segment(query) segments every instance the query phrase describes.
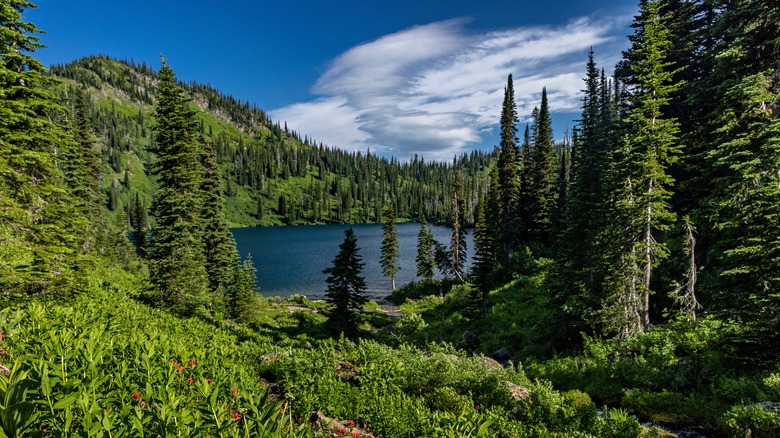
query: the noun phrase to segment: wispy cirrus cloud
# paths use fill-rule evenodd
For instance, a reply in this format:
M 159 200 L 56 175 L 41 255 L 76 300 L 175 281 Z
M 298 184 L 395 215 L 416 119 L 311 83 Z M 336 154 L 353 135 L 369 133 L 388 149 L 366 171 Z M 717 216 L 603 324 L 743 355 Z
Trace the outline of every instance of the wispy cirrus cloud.
M 538 103 L 542 87 L 547 87 L 552 112 L 578 112 L 587 51 L 591 48 L 612 55 L 600 58 L 603 64 L 612 67 L 625 44 L 623 34 L 628 17 L 594 19 L 579 18 L 558 27 L 523 27 L 483 33 L 468 33 L 465 20 L 448 20 L 409 28 L 352 48 L 336 58 L 312 87 L 315 99 L 270 111 L 272 119 L 288 122 L 289 127 L 327 144 L 342 148 L 363 150 L 367 148 L 404 159 L 415 153 L 429 159 L 445 159 L 478 145 L 497 127 L 506 78 L 511 73 L 514 77 L 515 98 L 521 119 L 526 118 Z

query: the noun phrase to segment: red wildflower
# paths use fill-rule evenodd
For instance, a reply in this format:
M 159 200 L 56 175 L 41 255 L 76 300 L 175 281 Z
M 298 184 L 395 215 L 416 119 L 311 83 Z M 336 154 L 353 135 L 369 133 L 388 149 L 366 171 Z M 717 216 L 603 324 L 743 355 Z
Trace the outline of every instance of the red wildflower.
M 359 432 L 357 431 L 353 431 L 351 435 L 352 438 L 359 438 L 360 436 Z
M 193 384 L 194 380 L 192 377 L 188 377 L 187 380 L 188 384 L 191 384 L 189 385 Z
M 353 426 L 355 425 L 355 421 L 353 420 L 349 420 L 348 423 L 349 426 Z
M 208 379 L 207 377 L 207 382 L 210 383 L 212 383 L 213 379 L 209 377 Z
M 177 373 L 182 373 L 185 369 L 185 367 L 180 367 L 176 369 Z
M 232 388 L 230 392 L 231 392 L 232 395 L 237 395 L 239 391 L 237 388 Z
M 346 432 L 344 428 L 342 427 L 340 427 L 338 431 L 339 435 L 341 436 L 345 436 L 346 434 Z
M 188 362 L 189 365 L 191 366 L 195 366 L 196 362 L 196 360 L 194 359 L 190 359 Z
M 145 408 L 147 405 L 145 401 L 141 400 L 139 404 L 141 406 L 139 407 Z
M 132 395 L 132 399 L 134 400 L 138 400 L 140 398 L 140 394 L 137 392 L 133 392 Z
M 178 365 L 178 361 L 175 359 L 174 358 L 171 362 L 173 366 Z
M 238 411 L 234 412 L 231 409 L 231 417 L 236 421 L 240 420 L 241 416 L 239 412 Z

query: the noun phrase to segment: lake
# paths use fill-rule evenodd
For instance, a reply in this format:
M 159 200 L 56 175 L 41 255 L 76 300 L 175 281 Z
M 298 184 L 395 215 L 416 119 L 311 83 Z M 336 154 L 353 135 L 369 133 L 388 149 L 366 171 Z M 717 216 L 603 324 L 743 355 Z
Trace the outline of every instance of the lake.
M 362 274 L 366 279 L 368 297 L 372 299 L 382 299 L 391 293 L 391 284 L 389 278 L 383 276 L 379 262 L 382 237 L 382 224 L 359 224 L 355 225 L 326 225 L 238 228 L 231 229 L 242 259 L 250 253 L 257 271 L 256 283 L 263 295 L 287 297 L 296 294 L 302 294 L 313 299 L 323 299 L 326 286 L 326 275 L 321 272 L 331 266 L 339 246 L 344 241 L 344 230 L 350 227 L 354 230 L 360 254 L 365 264 Z M 402 270 L 395 276 L 397 288 L 416 279 L 417 236 L 420 229 L 420 223 L 401 223 L 397 225 L 400 254 L 398 262 Z M 452 229 L 442 226 L 431 226 L 436 240 L 449 245 Z M 467 234 L 469 266 L 473 254 L 472 229 Z

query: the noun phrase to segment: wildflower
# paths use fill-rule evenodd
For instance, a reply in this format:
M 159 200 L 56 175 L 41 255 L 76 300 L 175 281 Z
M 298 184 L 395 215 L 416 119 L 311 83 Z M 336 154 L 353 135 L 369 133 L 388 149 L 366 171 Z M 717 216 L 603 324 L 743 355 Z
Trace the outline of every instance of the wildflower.
M 340 427 L 338 431 L 338 432 L 340 436 L 344 436 L 346 435 L 346 431 L 345 431 L 344 427 Z
M 184 371 L 185 367 L 180 367 L 176 369 L 177 373 L 182 373 Z
M 145 408 L 147 405 L 145 401 L 141 400 L 139 404 L 140 407 Z
M 237 395 L 239 391 L 237 388 L 232 388 L 230 392 L 231 392 L 232 395 Z
M 195 367 L 196 361 L 195 359 L 194 359 L 190 359 L 188 362 L 189 366 L 193 367 L 194 365 Z
M 209 377 L 208 379 L 207 377 L 207 381 L 209 384 L 212 383 L 213 379 Z
M 348 423 L 349 426 L 354 427 L 355 425 L 355 421 L 353 420 L 349 420 Z
M 359 432 L 358 431 L 354 431 L 351 433 L 351 437 L 354 438 L 359 438 L 360 436 Z
M 140 398 L 140 394 L 137 392 L 133 392 L 132 395 L 132 399 L 134 400 L 138 400 Z
M 178 365 L 178 361 L 175 359 L 174 358 L 171 362 L 174 366 Z
M 192 377 L 188 377 L 187 379 L 187 383 L 191 385 L 193 384 L 194 380 Z

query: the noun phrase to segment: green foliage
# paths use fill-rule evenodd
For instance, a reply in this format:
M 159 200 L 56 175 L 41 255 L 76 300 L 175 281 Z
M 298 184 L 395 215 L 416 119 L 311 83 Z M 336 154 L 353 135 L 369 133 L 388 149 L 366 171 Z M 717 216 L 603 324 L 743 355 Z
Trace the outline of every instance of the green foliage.
M 400 256 L 397 230 L 395 224 L 395 214 L 392 207 L 387 207 L 383 214 L 383 222 L 382 233 L 383 237 L 381 247 L 381 251 L 380 264 L 382 268 L 383 275 L 391 279 L 392 286 L 392 290 L 395 290 L 395 274 L 400 270 L 397 259 Z
M 736 406 L 730 409 L 723 417 L 719 425 L 722 432 L 727 436 L 736 437 L 775 438 L 780 437 L 780 413 L 771 411 L 762 406 L 754 405 Z
M 417 253 L 416 258 L 417 276 L 422 278 L 426 281 L 430 281 L 433 277 L 436 266 L 434 251 L 435 240 L 431 229 L 427 225 L 424 219 L 421 223 L 421 228 L 418 234 Z M 395 294 L 395 289 L 392 294 Z
M 133 302 L 121 290 L 127 280 L 119 283 L 90 286 L 89 293 L 68 303 L 31 303 L 17 310 L 6 309 L 2 328 L 7 337 L 8 355 L 17 361 L 10 382 L 0 376 L 0 393 L 4 393 L 0 414 L 7 436 L 21 436 L 13 430 L 50 435 L 175 436 L 186 434 L 230 436 L 311 436 L 310 432 L 297 428 L 288 413 L 282 414 L 282 404 L 269 401 L 266 389 L 260 385 L 252 369 L 252 355 L 227 331 L 196 320 L 184 320 Z
M 331 267 L 325 269 L 323 273 L 329 275 L 326 279 L 327 287 L 325 292 L 326 300 L 332 307 L 330 314 L 329 323 L 335 333 L 344 332 L 350 336 L 356 332 L 356 313 L 361 311 L 363 304 L 367 302 L 365 295 L 365 278 L 360 274 L 364 265 L 358 252 L 357 240 L 352 229 L 348 228 L 345 232 L 345 239 L 339 247 L 339 252 L 334 259 Z

